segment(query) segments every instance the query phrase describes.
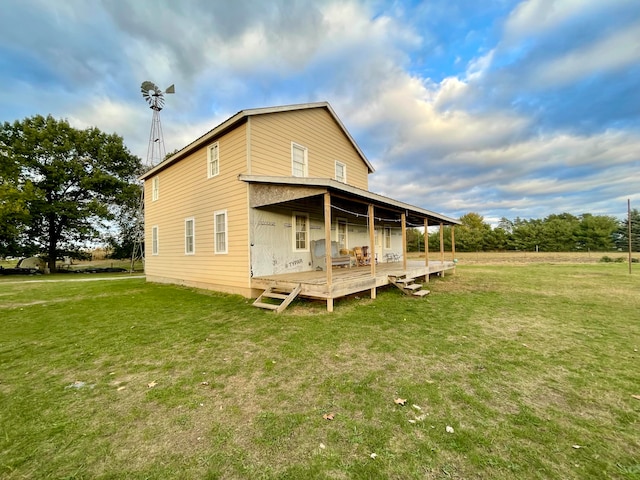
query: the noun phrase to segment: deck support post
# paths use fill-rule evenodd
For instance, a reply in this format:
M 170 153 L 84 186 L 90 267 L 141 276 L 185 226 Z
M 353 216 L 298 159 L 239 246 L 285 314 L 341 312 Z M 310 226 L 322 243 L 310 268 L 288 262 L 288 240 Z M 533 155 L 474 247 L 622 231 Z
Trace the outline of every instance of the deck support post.
M 429 239 L 428 224 L 428 220 L 426 217 L 424 220 L 424 234 L 425 256 L 425 265 L 427 269 L 427 273 L 425 279 L 428 283 L 429 279 Z
M 442 222 L 439 225 L 440 250 L 441 273 L 441 274 L 444 278 L 444 225 Z
M 325 236 L 325 265 L 327 289 L 329 297 L 327 299 L 327 310 L 332 313 L 333 309 L 332 286 L 332 269 L 331 246 L 331 198 L 330 193 L 324 193 L 324 214 Z
M 375 247 L 375 229 L 374 208 L 373 204 L 368 204 L 369 236 L 371 253 L 370 260 L 371 272 L 371 276 L 374 280 L 376 276 Z M 371 298 L 375 300 L 377 291 L 375 284 L 371 289 Z
M 407 271 L 407 251 L 406 244 L 407 240 L 406 225 L 406 213 L 402 211 L 401 216 L 402 241 L 402 251 L 403 267 L 403 271 Z
M 456 254 L 455 247 L 455 227 L 453 224 L 451 227 L 451 244 L 452 260 L 454 263 L 453 273 L 455 273 L 455 252 Z

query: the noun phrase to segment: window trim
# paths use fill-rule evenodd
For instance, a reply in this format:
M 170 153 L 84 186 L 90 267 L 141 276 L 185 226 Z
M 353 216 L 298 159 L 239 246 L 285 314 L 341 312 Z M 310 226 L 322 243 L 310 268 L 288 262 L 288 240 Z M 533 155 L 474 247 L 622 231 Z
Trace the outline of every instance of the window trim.
M 299 178 L 304 178 L 308 177 L 308 148 L 295 142 L 291 142 L 291 176 Z M 295 166 L 294 159 L 294 153 L 295 149 L 299 149 L 303 151 L 303 175 L 301 176 L 295 175 L 294 164 Z
M 152 228 L 152 235 L 151 244 L 152 256 L 156 256 L 159 255 L 159 229 L 158 225 L 153 225 Z
M 185 218 L 184 239 L 184 245 L 185 255 L 195 255 L 195 217 L 189 217 Z M 188 243 L 187 239 L 189 238 L 187 234 L 187 226 L 188 222 L 192 222 L 192 230 L 191 234 L 192 242 L 191 244 L 192 250 L 188 252 Z
M 222 210 L 214 211 L 214 254 L 228 254 L 228 218 L 227 209 Z M 224 215 L 224 243 L 225 247 L 224 250 L 218 250 L 218 242 L 217 221 L 217 217 L 220 215 Z
M 152 182 L 152 201 L 157 201 L 159 198 L 159 175 L 158 177 L 157 175 L 153 177 Z
M 335 163 L 335 179 L 343 183 L 347 183 L 347 165 L 343 162 L 336 160 Z M 338 165 L 342 166 L 343 172 L 343 178 L 341 179 L 338 178 Z
M 338 243 L 338 247 L 341 248 L 348 249 L 349 242 L 348 241 L 348 222 L 346 218 L 342 217 L 336 217 L 336 242 Z M 344 246 L 340 245 L 340 224 L 344 224 L 344 233 L 345 239 Z
M 309 213 L 301 212 L 293 212 L 292 217 L 292 242 L 293 252 L 310 252 L 310 232 Z M 298 234 L 297 225 L 297 217 L 305 217 L 306 220 L 305 225 L 306 225 L 305 234 L 306 239 L 304 248 L 297 248 L 297 232 Z
M 212 178 L 218 176 L 220 173 L 220 149 L 219 142 L 217 141 L 207 146 L 207 178 Z M 211 153 L 214 148 L 217 154 L 217 158 L 213 159 Z M 215 173 L 212 173 L 212 165 L 216 165 Z

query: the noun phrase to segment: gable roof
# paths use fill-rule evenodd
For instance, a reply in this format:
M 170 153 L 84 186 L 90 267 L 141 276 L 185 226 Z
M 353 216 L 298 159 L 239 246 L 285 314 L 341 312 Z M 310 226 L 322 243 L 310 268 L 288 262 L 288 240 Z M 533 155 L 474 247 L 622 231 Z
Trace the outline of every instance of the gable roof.
M 328 102 L 317 102 L 315 103 L 295 104 L 291 105 L 268 107 L 242 110 L 237 113 L 192 142 L 180 150 L 172 156 L 164 160 L 140 176 L 140 179 L 143 180 L 155 174 L 173 164 L 179 161 L 194 150 L 199 148 L 213 139 L 243 123 L 250 117 L 260 115 L 318 108 L 325 108 L 352 145 L 360 157 L 367 166 L 369 173 L 373 173 L 375 170 L 362 151 L 336 114 Z

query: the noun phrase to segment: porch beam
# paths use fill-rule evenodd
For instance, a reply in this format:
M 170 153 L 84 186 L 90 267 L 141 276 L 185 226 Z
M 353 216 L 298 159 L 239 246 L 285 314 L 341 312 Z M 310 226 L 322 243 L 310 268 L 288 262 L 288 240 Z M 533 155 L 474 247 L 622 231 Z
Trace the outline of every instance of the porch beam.
M 332 284 L 332 269 L 331 246 L 331 196 L 329 192 L 324 193 L 324 215 L 325 237 L 325 259 L 326 281 L 328 294 L 327 303 L 327 309 L 330 313 L 333 311 Z
M 370 257 L 371 277 L 375 279 L 376 275 L 375 253 L 375 227 L 374 208 L 373 204 L 369 204 L 368 207 L 369 232 L 370 248 L 371 253 Z M 375 284 L 371 289 L 371 298 L 375 300 L 377 290 Z
M 407 241 L 406 222 L 406 213 L 402 211 L 401 216 L 402 241 L 402 251 L 403 267 L 403 271 L 407 271 L 407 250 L 406 245 Z

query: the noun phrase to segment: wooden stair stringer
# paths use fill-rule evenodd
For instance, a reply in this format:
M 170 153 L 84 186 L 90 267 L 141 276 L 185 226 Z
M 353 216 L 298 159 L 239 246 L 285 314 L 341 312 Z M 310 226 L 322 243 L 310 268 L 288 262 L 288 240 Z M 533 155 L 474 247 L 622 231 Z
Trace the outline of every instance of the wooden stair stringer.
M 408 278 L 405 273 L 400 275 L 389 275 L 388 277 L 390 282 L 403 292 L 405 295 L 417 297 L 423 297 L 429 294 L 431 291 L 423 289 L 422 284 L 413 283 L 415 279 L 413 278 Z
M 301 290 L 301 284 L 299 284 L 292 289 L 285 289 L 281 287 L 269 287 L 253 302 L 253 306 L 274 311 L 277 313 L 281 312 L 297 297 Z M 280 303 L 267 303 L 262 301 L 266 298 L 272 299 L 276 301 L 280 301 Z

